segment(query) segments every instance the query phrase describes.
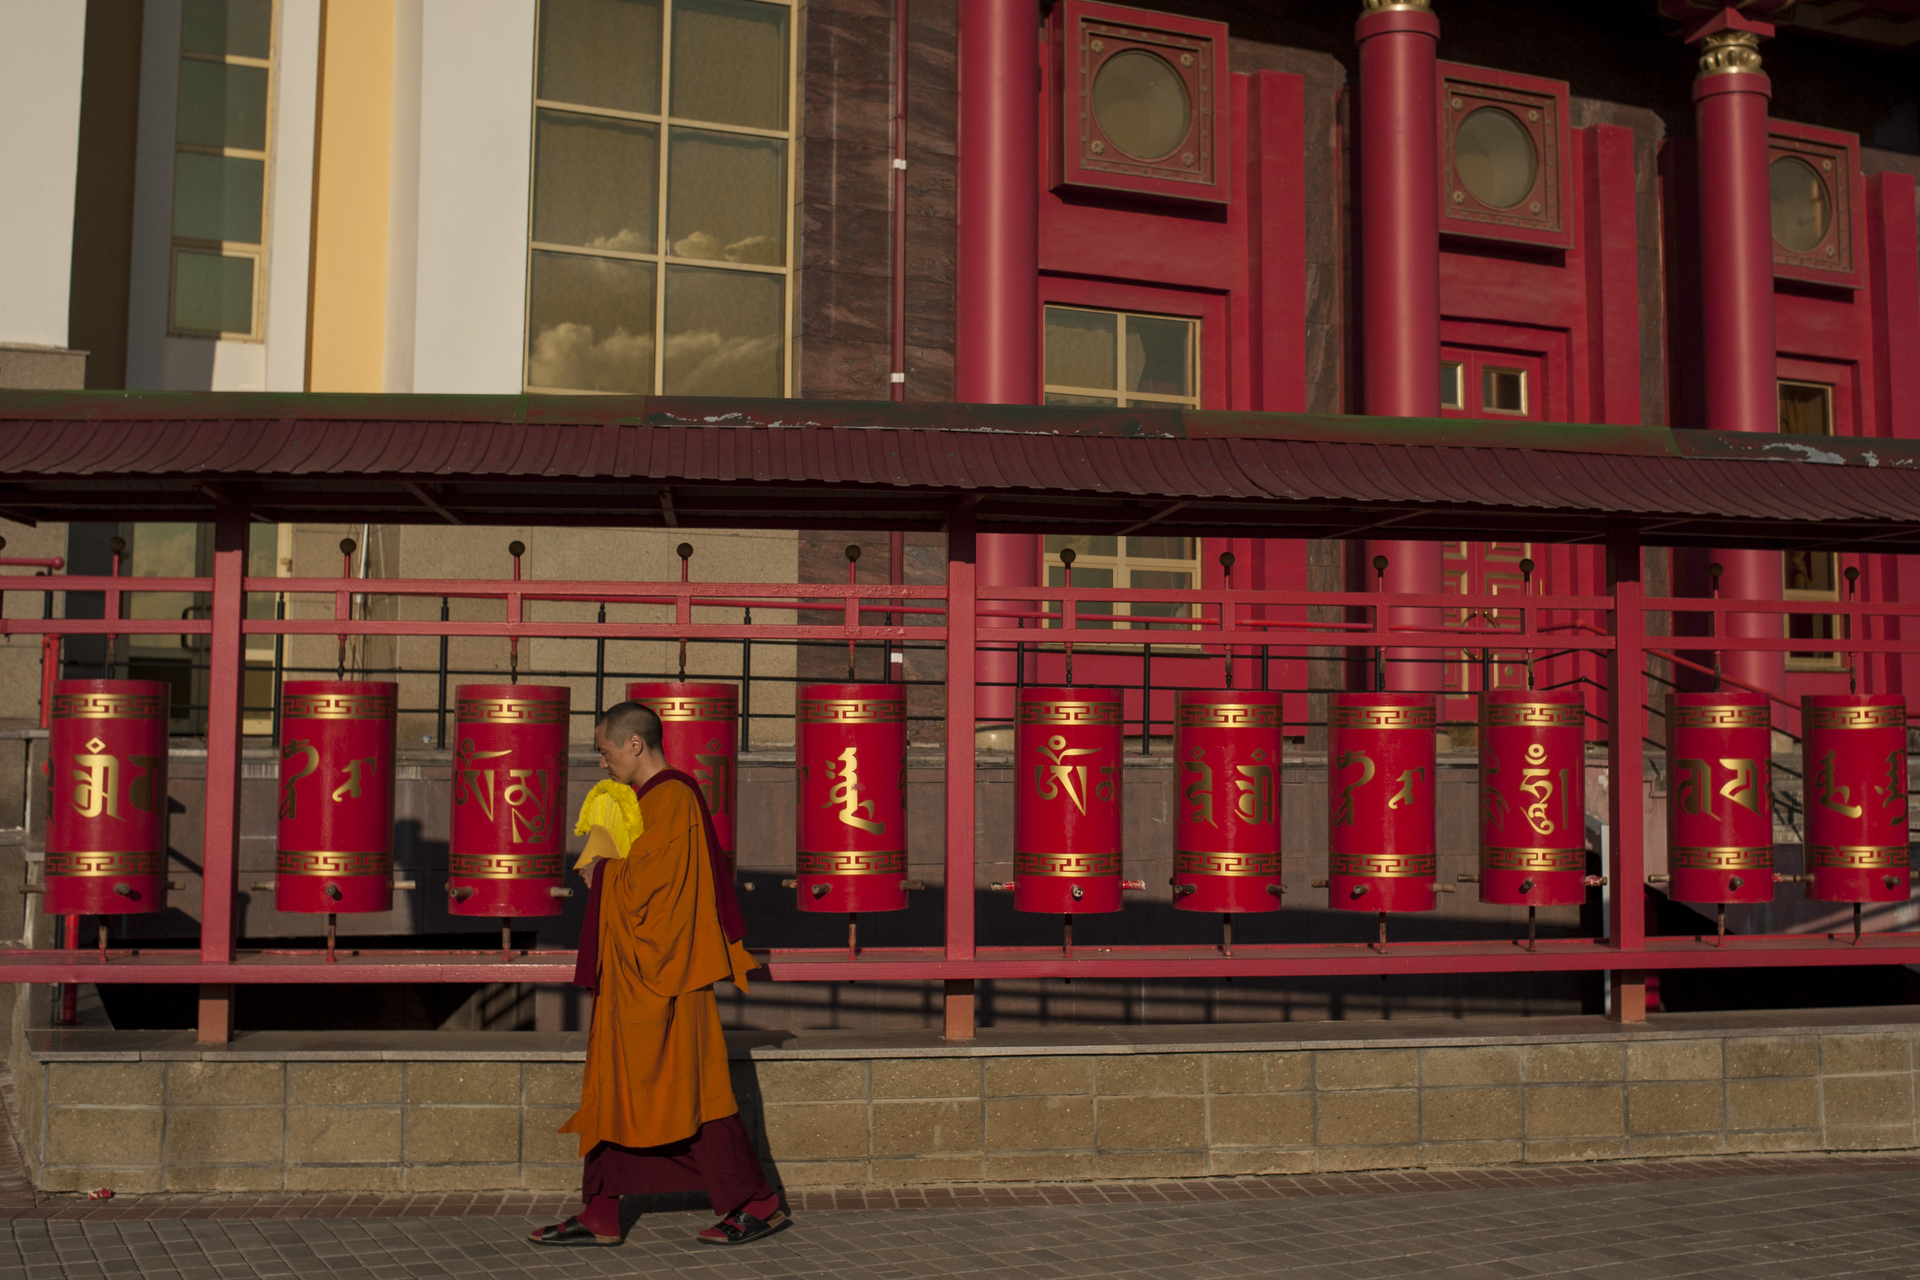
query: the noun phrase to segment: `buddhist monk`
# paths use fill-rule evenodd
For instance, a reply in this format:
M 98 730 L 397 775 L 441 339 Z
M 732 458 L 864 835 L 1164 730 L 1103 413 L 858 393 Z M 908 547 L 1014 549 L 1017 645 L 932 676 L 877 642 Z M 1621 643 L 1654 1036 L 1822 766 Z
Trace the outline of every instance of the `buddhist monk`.
M 755 966 L 740 944 L 745 931 L 707 805 L 694 779 L 670 766 L 662 752 L 661 722 L 652 710 L 630 700 L 610 708 L 596 725 L 596 745 L 609 780 L 596 787 L 581 817 L 590 827 L 583 863 L 591 885 L 574 983 L 595 992 L 580 1109 L 559 1131 L 576 1133 L 585 1163 L 582 1210 L 562 1224 L 539 1227 L 529 1237 L 539 1244 L 592 1247 L 621 1244 L 620 1196 L 705 1191 L 720 1220 L 697 1237 L 714 1245 L 739 1245 L 766 1238 L 790 1222 L 763 1173 L 730 1085 L 726 1050 L 713 984 L 727 978 L 745 990 L 747 971 Z

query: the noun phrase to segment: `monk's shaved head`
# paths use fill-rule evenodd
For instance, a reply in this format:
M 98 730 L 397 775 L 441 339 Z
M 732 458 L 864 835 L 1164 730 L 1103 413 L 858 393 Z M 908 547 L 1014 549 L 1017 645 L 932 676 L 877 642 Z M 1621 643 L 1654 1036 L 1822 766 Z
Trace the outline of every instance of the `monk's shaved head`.
M 638 736 L 646 750 L 657 753 L 662 750 L 662 725 L 659 716 L 651 709 L 636 701 L 628 700 L 616 704 L 605 711 L 596 722 L 610 745 L 623 746 L 634 736 Z

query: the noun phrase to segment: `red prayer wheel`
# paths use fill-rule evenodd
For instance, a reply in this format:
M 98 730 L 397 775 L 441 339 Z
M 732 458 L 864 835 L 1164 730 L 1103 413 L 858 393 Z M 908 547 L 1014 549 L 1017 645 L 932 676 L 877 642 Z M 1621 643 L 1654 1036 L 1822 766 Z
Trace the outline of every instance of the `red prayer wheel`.
M 506 685 L 461 685 L 457 689 L 448 880 L 450 913 L 461 916 L 532 917 L 559 914 L 563 905 L 551 891 L 563 883 L 565 842 L 571 824 L 567 805 L 570 689 L 564 686 Z
M 906 707 L 904 686 L 885 684 L 819 684 L 800 687 L 796 714 L 798 907 L 803 911 L 852 913 L 906 909 Z
M 1435 780 L 1435 703 L 1430 693 L 1335 693 L 1332 698 L 1329 749 L 1329 904 L 1337 909 L 1363 911 L 1426 911 L 1435 908 L 1433 883 L 1436 870 Z
M 358 913 L 390 911 L 393 903 L 392 852 L 397 685 L 392 682 L 288 681 L 282 685 L 278 846 L 275 881 L 275 909 L 292 913 Z
M 1908 830 L 1906 712 L 1903 697 L 1892 694 L 1806 695 L 1802 704 L 1805 770 L 1805 865 L 1810 878 L 1807 897 L 1819 901 L 1854 902 L 1905 901 L 1910 895 Z
M 1181 690 L 1176 696 L 1174 753 L 1177 763 L 1174 871 L 1176 909 L 1220 913 L 1273 911 L 1281 907 L 1281 764 L 1283 745 L 1283 694 L 1267 692 Z
M 1122 703 L 1120 690 L 1109 688 L 1027 687 L 1020 690 L 1016 709 L 1015 776 L 1015 853 L 1014 906 L 1017 911 L 1059 914 L 1104 913 L 1122 909 Z
M 738 734 L 739 703 L 737 687 L 729 682 L 634 682 L 626 686 L 626 697 L 652 709 L 662 720 L 664 754 L 669 765 L 690 775 L 697 782 L 711 812 L 716 834 L 730 870 L 736 867 L 735 821 L 737 808 Z
M 45 910 L 54 914 L 131 914 L 161 911 L 165 904 L 169 685 L 155 681 L 64 680 L 54 683 L 49 718 L 49 767 L 52 792 L 46 827 Z
M 1577 692 L 1491 691 L 1481 697 L 1479 745 L 1480 789 L 1480 901 L 1487 903 L 1540 907 L 1583 904 L 1587 896 L 1584 800 L 1584 704 Z
M 1768 697 L 1757 692 L 1671 693 L 1667 700 L 1669 770 L 1667 808 L 1669 894 L 1675 901 L 1699 903 L 1748 903 L 1772 901 L 1774 894 L 1770 771 L 1771 731 Z

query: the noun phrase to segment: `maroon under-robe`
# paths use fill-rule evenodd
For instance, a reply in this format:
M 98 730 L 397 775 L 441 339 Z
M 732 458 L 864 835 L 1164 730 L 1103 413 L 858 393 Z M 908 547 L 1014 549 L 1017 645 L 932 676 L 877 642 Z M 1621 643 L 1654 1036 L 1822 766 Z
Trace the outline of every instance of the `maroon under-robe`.
M 752 1201 L 772 1195 L 750 1136 L 738 1113 L 703 1124 L 692 1138 L 659 1147 L 634 1149 L 605 1141 L 595 1146 L 585 1159 L 582 1199 L 590 1205 L 601 1196 L 655 1195 L 705 1191 L 717 1215 L 728 1216 Z

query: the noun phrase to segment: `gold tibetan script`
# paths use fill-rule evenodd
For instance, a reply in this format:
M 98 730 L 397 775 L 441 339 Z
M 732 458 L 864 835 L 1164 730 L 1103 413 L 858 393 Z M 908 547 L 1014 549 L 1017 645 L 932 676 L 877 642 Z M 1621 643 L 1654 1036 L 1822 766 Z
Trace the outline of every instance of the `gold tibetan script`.
M 884 833 L 886 825 L 875 817 L 876 806 L 874 800 L 860 800 L 859 764 L 856 745 L 848 745 L 836 759 L 830 757 L 823 766 L 825 777 L 832 781 L 828 799 L 820 807 L 826 809 L 840 809 L 836 816 L 841 823 L 872 834 Z M 859 815 L 863 811 L 867 814 L 864 818 Z

